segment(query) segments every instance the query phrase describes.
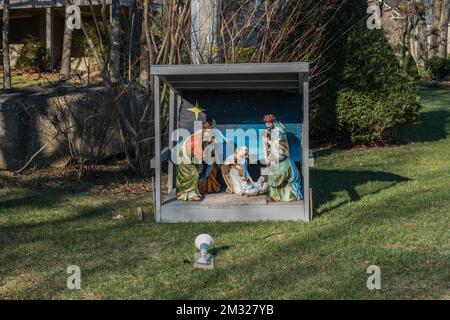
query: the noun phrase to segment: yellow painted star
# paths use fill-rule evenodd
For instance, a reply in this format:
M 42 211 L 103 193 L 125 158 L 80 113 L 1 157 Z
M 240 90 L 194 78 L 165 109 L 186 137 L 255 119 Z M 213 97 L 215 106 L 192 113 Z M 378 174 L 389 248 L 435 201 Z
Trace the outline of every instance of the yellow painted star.
M 195 114 L 195 118 L 197 122 L 198 121 L 198 117 L 200 113 L 204 112 L 205 110 L 199 107 L 198 103 L 196 103 L 195 107 L 191 108 L 189 108 L 187 109 Z

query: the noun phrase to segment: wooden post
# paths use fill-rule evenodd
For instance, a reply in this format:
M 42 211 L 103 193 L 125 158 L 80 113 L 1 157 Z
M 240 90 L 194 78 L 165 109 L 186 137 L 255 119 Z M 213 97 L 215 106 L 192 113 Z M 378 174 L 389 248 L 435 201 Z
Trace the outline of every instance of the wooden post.
M 172 134 L 174 130 L 175 126 L 175 111 L 177 99 L 174 89 L 170 88 L 169 110 L 169 150 L 172 151 L 174 146 L 174 142 L 172 140 Z M 174 165 L 171 161 L 169 156 L 168 169 L 168 193 L 169 193 L 173 190 L 174 184 Z
M 299 75 L 299 81 L 303 80 L 303 115 L 302 138 L 302 163 L 303 179 L 304 201 L 304 221 L 310 221 L 310 200 L 309 165 L 309 73 L 304 73 Z
M 160 79 L 157 75 L 154 78 L 154 106 L 155 140 L 155 195 L 154 199 L 155 203 L 155 214 L 156 222 L 161 222 L 161 139 L 160 116 Z

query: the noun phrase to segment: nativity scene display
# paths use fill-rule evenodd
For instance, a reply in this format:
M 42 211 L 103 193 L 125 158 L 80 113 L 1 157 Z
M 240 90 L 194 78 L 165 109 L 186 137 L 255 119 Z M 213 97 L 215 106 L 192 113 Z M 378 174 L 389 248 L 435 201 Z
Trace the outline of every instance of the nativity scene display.
M 245 199 L 258 196 L 264 196 L 267 202 L 295 202 L 303 199 L 302 186 L 302 178 L 299 169 L 291 157 L 290 149 L 297 149 L 301 146 L 297 139 L 294 146 L 289 145 L 288 134 L 292 134 L 282 122 L 278 121 L 274 114 L 266 114 L 260 120 L 262 126 L 256 124 L 231 127 L 215 126 L 216 120 L 198 121 L 198 112 L 196 118 L 201 127 L 181 142 L 176 150 L 176 199 L 180 201 L 202 201 L 209 194 L 233 194 L 241 197 L 240 202 L 245 204 Z M 202 110 L 197 104 L 194 108 L 188 108 L 192 112 Z M 249 157 L 252 152 L 254 157 Z M 253 170 L 250 174 L 250 166 Z
M 274 63 L 270 64 L 159 65 L 152 66 L 151 71 L 154 80 L 155 134 L 155 157 L 152 163 L 155 173 L 154 203 L 155 221 L 164 223 L 229 221 L 311 221 L 312 195 L 309 185 L 309 167 L 311 162 L 309 144 L 309 63 Z M 164 126 L 163 115 L 168 115 L 168 128 Z M 168 139 L 162 139 L 164 129 L 168 129 Z M 162 178 L 167 172 L 167 180 Z

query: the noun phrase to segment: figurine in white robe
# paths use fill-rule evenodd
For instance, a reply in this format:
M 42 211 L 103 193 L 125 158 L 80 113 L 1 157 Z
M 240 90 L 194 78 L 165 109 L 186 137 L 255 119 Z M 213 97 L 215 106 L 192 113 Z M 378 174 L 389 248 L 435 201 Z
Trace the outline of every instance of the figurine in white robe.
M 231 164 L 222 166 L 222 174 L 227 185 L 227 192 L 242 195 L 250 196 L 254 196 L 266 193 L 268 188 L 267 182 L 262 177 L 256 182 L 253 181 L 248 171 L 246 161 L 248 157 L 248 148 L 242 147 L 236 151 L 234 158 L 234 162 Z

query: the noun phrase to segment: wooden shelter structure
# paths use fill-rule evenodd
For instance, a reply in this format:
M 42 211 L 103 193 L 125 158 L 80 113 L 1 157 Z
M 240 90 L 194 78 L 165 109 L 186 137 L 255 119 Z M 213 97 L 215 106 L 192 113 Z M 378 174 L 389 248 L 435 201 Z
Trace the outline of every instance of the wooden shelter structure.
M 309 169 L 313 162 L 309 147 L 309 63 L 275 63 L 271 64 L 222 64 L 200 65 L 155 65 L 150 68 L 154 83 L 155 139 L 155 157 L 152 162 L 155 172 L 155 218 L 157 222 L 247 221 L 310 221 L 312 217 L 309 174 Z M 161 134 L 161 83 L 166 83 L 169 89 L 169 138 L 176 129 L 183 128 L 193 133 L 194 114 L 188 110 L 198 105 L 206 112 L 201 114 L 201 120 L 213 119 L 216 128 L 224 132 L 228 129 L 245 129 L 249 128 L 264 129 L 263 115 L 269 113 L 274 114 L 286 127 L 289 133 L 289 146 L 293 159 L 301 171 L 304 200 L 295 202 L 269 202 L 262 196 L 244 198 L 238 195 L 222 194 L 206 194 L 202 201 L 185 202 L 177 200 L 175 193 L 175 166 L 170 160 L 170 152 L 177 141 L 169 141 L 167 146 L 162 147 Z M 163 200 L 161 180 L 163 161 L 168 161 L 167 197 Z M 259 153 L 257 146 L 253 153 Z

